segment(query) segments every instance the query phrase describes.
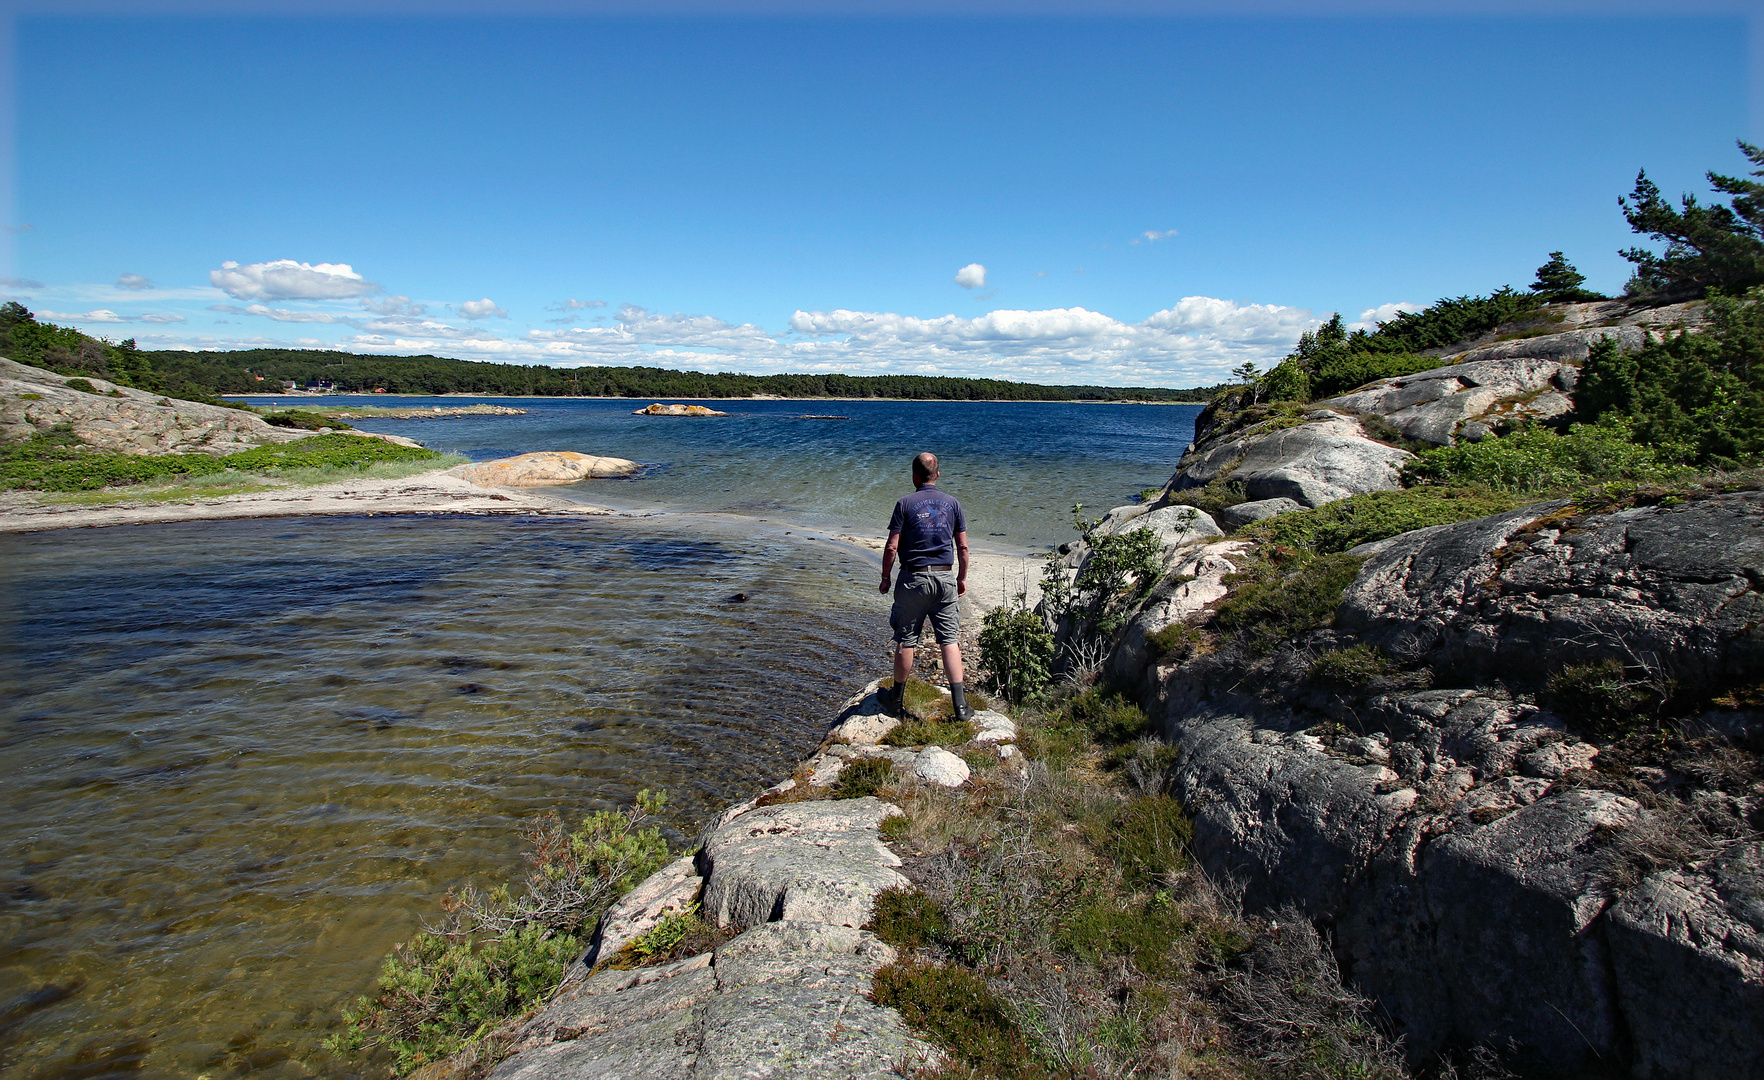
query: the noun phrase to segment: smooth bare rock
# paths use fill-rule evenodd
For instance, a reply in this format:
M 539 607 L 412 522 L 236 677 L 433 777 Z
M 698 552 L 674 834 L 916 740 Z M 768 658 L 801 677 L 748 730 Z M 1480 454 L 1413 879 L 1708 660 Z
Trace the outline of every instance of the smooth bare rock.
M 813 768 L 807 782 L 811 787 L 829 787 L 834 783 L 844 767 L 845 762 L 840 756 L 829 754 L 814 760 Z
M 1223 508 L 1217 515 L 1217 519 L 1223 526 L 1234 529 L 1274 516 L 1306 509 L 1304 505 L 1290 498 L 1273 498 L 1246 502 Z
M 927 782 L 950 788 L 958 787 L 970 778 L 970 769 L 966 762 L 952 752 L 936 746 L 927 746 L 918 753 L 914 759 L 912 769 L 914 775 Z
M 1577 367 L 1586 362 L 1593 344 L 1606 339 L 1616 340 L 1620 352 L 1638 351 L 1649 340 L 1647 331 L 1636 325 L 1618 326 L 1580 328 L 1558 333 L 1493 343 L 1442 356 L 1442 360 L 1458 365 L 1483 362 L 1528 359 L 1552 361 Z
M 1629 799 L 1602 790 L 1570 790 L 1528 805 L 1487 825 L 1445 835 L 1427 847 L 1421 876 L 1427 903 L 1435 917 L 1434 966 L 1452 993 L 1454 1035 L 1474 1043 L 1491 1043 L 1511 1037 L 1533 1050 L 1551 1068 L 1583 1068 L 1620 1054 L 1620 1018 L 1610 989 L 1604 941 L 1588 929 L 1612 899 L 1603 871 L 1604 836 L 1634 823 L 1640 807 Z
M 1370 439 L 1356 418 L 1317 409 L 1315 418 L 1296 426 L 1257 425 L 1218 440 L 1211 440 L 1184 457 L 1168 488 L 1179 500 L 1181 491 L 1199 487 L 1223 476 L 1240 485 L 1251 502 L 1284 497 L 1311 508 L 1354 495 L 1399 488 L 1399 468 L 1413 457 L 1408 452 Z
M 0 441 L 22 441 L 61 424 L 69 424 L 74 434 L 95 450 L 132 455 L 199 453 L 221 456 L 271 444 L 291 442 L 309 436 L 312 432 L 269 425 L 261 417 L 246 411 L 168 398 L 156 393 L 121 386 L 95 377 L 86 377 L 96 394 L 70 388 L 68 378 L 47 370 L 0 358 Z
M 1461 426 L 1479 419 L 1486 426 L 1496 420 L 1512 421 L 1522 416 L 1558 415 L 1567 411 L 1567 400 L 1561 397 L 1554 407 L 1532 408 L 1536 399 L 1550 390 L 1564 390 L 1573 384 L 1557 380 L 1565 365 L 1558 360 L 1521 356 L 1508 359 L 1478 359 L 1377 382 L 1366 388 L 1319 403 L 1326 407 L 1380 416 L 1410 438 L 1436 445 L 1452 445 Z
M 1650 1078 L 1693 1077 L 1703 1080 L 1740 1080 L 1758 1076 L 1764 1019 L 1764 842 L 1737 843 L 1717 857 L 1650 876 L 1612 908 L 1607 932 L 1623 1014 L 1633 1034 L 1636 1049 L 1635 1076 Z
M 586 479 L 629 476 L 641 467 L 635 462 L 617 458 L 590 455 L 569 451 L 542 451 L 459 466 L 448 471 L 482 487 L 528 487 L 572 483 Z
M 697 873 L 694 856 L 684 856 L 647 878 L 613 905 L 600 920 L 582 963 L 589 971 L 602 961 L 612 958 L 627 944 L 656 926 L 668 915 L 685 910 L 696 901 L 703 882 Z
M 864 930 L 780 921 L 751 929 L 711 953 L 663 968 L 601 973 L 557 998 L 520 1032 L 514 1053 L 491 1074 L 500 1080 L 648 1080 L 732 1080 L 741 1076 L 804 1079 L 893 1077 L 896 1062 L 933 1063 L 941 1059 L 932 1047 L 910 1034 L 895 1011 L 875 1005 L 867 996 L 873 971 L 894 959 L 894 951 Z
M 991 710 L 979 710 L 974 713 L 973 720 L 979 731 L 972 741 L 984 745 L 988 745 L 1015 741 L 1018 734 L 1018 725 L 1004 714 Z
M 1245 558 L 1252 546 L 1242 541 L 1227 540 L 1188 550 L 1171 569 L 1171 574 L 1153 591 L 1120 636 L 1108 662 L 1111 676 L 1123 685 L 1131 685 L 1143 676 L 1155 677 L 1150 636 L 1174 623 L 1189 621 L 1226 596 L 1229 590 L 1222 579 L 1238 570 L 1231 557 Z
M 1091 535 L 1123 535 L 1144 529 L 1157 536 L 1166 560 L 1182 558 L 1183 549 L 1195 543 L 1222 536 L 1223 532 L 1210 516 L 1197 508 L 1185 505 L 1175 505 L 1147 511 L 1143 506 L 1116 507 L 1104 516 Z M 1061 564 L 1074 571 L 1081 569 L 1091 555 L 1091 544 L 1079 539 L 1065 548 Z
M 845 702 L 829 734 L 831 738 L 856 746 L 875 746 L 902 721 L 888 714 L 883 709 L 876 695 L 881 682 L 877 679 Z
M 715 417 L 728 416 L 728 413 L 711 409 L 705 406 L 698 405 L 654 403 L 644 408 L 634 411 L 634 415 L 685 417 Z
M 1745 492 L 1690 500 L 1677 506 L 1640 507 L 1593 515 L 1576 515 L 1559 502 L 1405 534 L 1368 560 L 1344 597 L 1336 622 L 1401 660 L 1426 662 L 1459 678 L 1502 678 L 1519 675 L 1539 683 L 1566 664 L 1651 657 L 1680 680 L 1726 683 L 1764 667 L 1764 641 L 1752 629 L 1764 621 L 1764 597 L 1752 583 L 1764 579 L 1764 492 Z
M 705 917 L 719 925 L 746 928 L 781 919 L 858 926 L 868 920 L 875 895 L 887 888 L 906 885 L 908 880 L 893 868 L 901 862 L 880 840 L 878 828 L 883 819 L 900 813 L 899 809 L 872 796 L 858 799 L 798 802 L 755 808 L 709 834 L 698 857 L 698 867 L 706 882 L 702 904 Z

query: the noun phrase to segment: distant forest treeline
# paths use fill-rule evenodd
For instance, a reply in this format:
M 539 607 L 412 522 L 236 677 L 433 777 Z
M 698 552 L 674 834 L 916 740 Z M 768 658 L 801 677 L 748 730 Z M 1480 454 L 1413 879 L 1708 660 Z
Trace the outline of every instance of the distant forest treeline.
M 786 397 L 885 398 L 931 400 L 1141 400 L 1206 402 L 1213 389 L 1122 388 L 1097 386 L 1048 386 L 989 379 L 902 375 L 784 374 L 775 375 L 715 374 L 646 367 L 602 367 L 560 368 L 459 360 L 432 356 L 379 356 L 320 350 L 257 349 L 227 352 L 143 351 L 154 370 L 177 382 L 202 386 L 218 394 L 275 393 L 286 380 L 302 385 L 327 384 L 339 392 L 370 393 L 520 395 L 650 398 L 738 398 L 761 394 Z

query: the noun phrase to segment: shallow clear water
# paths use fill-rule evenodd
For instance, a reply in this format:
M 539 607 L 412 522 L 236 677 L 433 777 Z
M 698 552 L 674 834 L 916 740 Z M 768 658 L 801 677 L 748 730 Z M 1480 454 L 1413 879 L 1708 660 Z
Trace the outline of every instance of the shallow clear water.
M 366 1075 L 320 1049 L 343 1003 L 370 987 L 384 953 L 414 932 L 448 887 L 519 873 L 518 824 L 551 808 L 571 817 L 628 802 L 639 787 L 666 787 L 682 831 L 777 779 L 817 743 L 839 700 L 885 669 L 886 601 L 874 592 L 874 567 L 848 548 L 785 531 L 799 525 L 880 535 L 913 453 L 931 447 L 945 459 L 945 487 L 963 499 L 977 545 L 1021 551 L 1064 541 L 1072 502 L 1100 511 L 1164 480 L 1191 435 L 1195 407 L 990 403 L 732 402 L 728 419 L 633 418 L 639 401 L 520 400 L 527 416 L 359 422 L 480 459 L 553 448 L 628 456 L 648 466 L 638 478 L 547 489 L 599 504 L 725 514 L 607 519 L 350 518 L 184 523 L 0 537 L 0 1078 Z M 477 399 L 375 399 L 372 404 L 454 404 Z M 847 421 L 798 419 L 805 412 L 846 414 Z
M 571 817 L 627 802 L 640 786 L 666 787 L 685 826 L 773 781 L 813 747 L 859 672 L 881 669 L 883 620 L 869 566 L 773 534 L 668 530 L 626 522 L 360 518 L 204 523 L 0 538 L 5 580 L 0 607 L 0 757 L 0 1076 L 350 1075 L 318 1046 L 344 1000 L 367 989 L 384 952 L 411 933 L 449 886 L 517 871 L 519 821 L 553 807 Z
M 1069 510 L 1079 502 L 1094 516 L 1168 480 L 1192 434 L 1200 406 L 1000 402 L 752 401 L 703 402 L 733 415 L 722 418 L 633 417 L 645 401 L 584 399 L 399 398 L 376 396 L 248 399 L 253 402 L 443 406 L 483 402 L 527 408 L 526 416 L 352 421 L 360 429 L 409 436 L 429 446 L 482 460 L 539 450 L 570 450 L 637 460 L 649 467 L 633 480 L 588 482 L 548 491 L 605 505 L 725 511 L 828 527 L 885 531 L 894 500 L 910 490 L 908 463 L 917 452 L 930 449 L 942 459 L 942 487 L 963 501 L 974 543 L 1002 550 L 1037 550 L 1071 539 Z M 804 414 L 839 414 L 846 420 L 803 419 Z

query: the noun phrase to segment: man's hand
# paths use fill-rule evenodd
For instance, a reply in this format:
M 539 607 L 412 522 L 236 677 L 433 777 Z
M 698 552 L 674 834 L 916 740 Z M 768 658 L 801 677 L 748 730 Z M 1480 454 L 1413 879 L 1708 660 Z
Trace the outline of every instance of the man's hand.
M 958 596 L 965 595 L 967 588 L 965 580 L 966 579 L 958 578 L 957 587 Z
M 879 588 L 880 593 L 885 594 L 890 590 L 890 580 L 889 576 L 885 574 L 882 578 Z

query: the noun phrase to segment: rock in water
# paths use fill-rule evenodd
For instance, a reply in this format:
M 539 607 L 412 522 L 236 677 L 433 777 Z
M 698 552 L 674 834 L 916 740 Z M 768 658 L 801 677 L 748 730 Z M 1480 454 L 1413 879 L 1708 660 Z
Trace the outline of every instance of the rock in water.
M 635 410 L 633 415 L 702 417 L 726 416 L 730 414 L 698 405 L 669 404 L 655 403 L 642 409 Z
M 548 451 L 531 453 L 456 467 L 449 472 L 482 487 L 527 487 L 571 483 L 586 479 L 629 476 L 641 467 L 636 463 L 625 459 L 590 455 L 567 451 Z

